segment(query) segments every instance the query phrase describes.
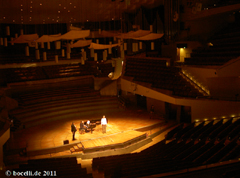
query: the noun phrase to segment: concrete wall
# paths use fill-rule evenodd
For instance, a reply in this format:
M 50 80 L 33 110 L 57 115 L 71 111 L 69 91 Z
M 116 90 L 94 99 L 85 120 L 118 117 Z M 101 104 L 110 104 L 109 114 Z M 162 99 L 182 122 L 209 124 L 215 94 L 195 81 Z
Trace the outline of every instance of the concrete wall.
M 207 99 L 198 99 L 180 98 L 176 98 L 158 92 L 146 87 L 139 85 L 138 84 L 135 88 L 135 84 L 131 82 L 124 79 L 121 79 L 121 84 L 122 82 L 121 89 L 124 91 L 126 91 L 146 96 L 146 97 L 161 101 L 183 106 L 190 106 L 191 108 L 191 118 L 192 122 L 196 120 L 203 120 L 207 118 L 210 119 L 216 118 L 218 119 L 224 117 L 240 116 L 240 102 L 232 101 L 211 100 Z
M 117 81 L 115 81 L 117 80 L 113 81 L 108 85 L 104 87 L 100 90 L 100 93 L 103 97 L 103 95 L 110 96 L 117 96 Z
M 208 86 L 208 80 L 206 79 L 210 78 L 217 77 L 216 69 L 212 68 L 207 68 L 195 67 L 187 66 L 183 66 L 182 69 L 185 73 L 186 74 L 190 76 L 188 77 L 193 77 L 191 78 L 197 82 L 197 83 L 206 88 L 209 89 Z
M 215 77 L 213 78 L 208 78 L 207 80 L 209 89 L 211 93 L 211 97 L 220 99 L 231 100 L 240 100 L 240 78 L 238 77 Z
M 237 76 L 240 76 L 240 57 L 237 58 L 230 61 L 224 65 L 218 68 L 217 71 L 217 75 L 220 77 Z
M 239 96 L 240 92 L 240 78 L 237 76 L 240 76 L 240 58 L 238 58 L 230 61 L 224 65 L 220 67 L 216 68 L 203 68 L 199 67 L 183 66 L 182 68 L 183 72 L 195 81 L 201 86 L 205 88 L 210 91 L 210 93 L 211 97 L 219 99 L 230 100 L 239 100 L 239 97 L 236 97 L 237 93 Z

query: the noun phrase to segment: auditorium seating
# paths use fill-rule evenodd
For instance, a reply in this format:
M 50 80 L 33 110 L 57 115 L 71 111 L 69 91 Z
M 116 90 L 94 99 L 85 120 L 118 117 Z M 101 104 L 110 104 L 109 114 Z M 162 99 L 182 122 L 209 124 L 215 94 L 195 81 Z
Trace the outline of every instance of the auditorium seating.
M 32 126 L 37 124 L 44 123 L 49 121 L 62 119 L 72 117 L 80 116 L 92 113 L 93 111 L 96 113 L 102 113 L 115 111 L 119 111 L 119 105 L 117 97 L 101 97 L 98 90 L 96 91 L 89 87 L 71 87 L 67 88 L 64 88 L 48 90 L 46 89 L 42 91 L 34 92 L 19 95 L 14 99 L 18 100 L 20 107 L 10 112 L 11 115 L 20 120 L 23 126 L 26 127 Z
M 209 133 L 208 139 L 211 140 L 216 138 L 218 134 L 229 126 L 232 122 L 232 118 L 230 119 L 219 127 L 212 132 L 211 133 L 210 135 Z
M 77 164 L 77 162 L 76 157 L 67 157 L 65 158 L 53 158 L 43 159 L 29 160 L 28 159 L 27 164 L 20 164 L 18 169 L 12 169 L 15 171 L 19 171 L 23 172 L 28 171 L 32 171 L 34 174 L 34 171 L 41 171 L 42 173 L 42 177 L 44 173 L 46 177 L 47 176 L 52 176 L 64 178 L 71 177 L 82 177 L 91 178 L 93 177 L 92 174 L 88 174 L 86 168 L 82 168 L 81 165 L 82 164 Z
M 227 161 L 233 159 L 237 159 L 240 154 L 240 147 L 238 141 L 238 137 L 231 141 L 227 140 L 225 137 L 218 141 L 216 136 L 209 141 L 205 135 L 201 140 L 195 139 L 211 128 L 215 131 L 222 127 L 222 133 L 227 133 L 228 127 L 223 127 L 230 123 L 231 128 L 238 128 L 239 118 L 234 118 L 234 123 L 232 118 L 218 121 L 197 123 L 191 124 L 184 126 L 181 124 L 169 131 L 165 138 L 171 139 L 169 140 L 165 139 L 154 145 L 138 153 L 104 157 L 93 158 L 92 164 L 92 168 L 104 173 L 105 177 L 126 177 L 142 177 L 151 175 L 164 173 L 201 166 L 207 164 L 213 164 L 222 161 Z M 176 139 L 176 135 L 180 135 L 177 138 L 189 138 L 187 139 Z
M 141 58 L 127 58 L 126 61 L 125 74 L 123 75 L 135 78 L 133 80 L 137 82 L 141 82 L 150 83 L 152 88 L 154 88 L 173 91 L 172 92 L 172 94 L 177 96 L 186 97 L 192 97 L 194 98 L 203 96 L 204 95 L 200 92 L 186 80 L 180 75 L 180 73 L 181 69 L 176 67 L 167 67 L 166 65 L 166 61 L 164 60 L 149 59 Z
M 240 56 L 240 51 L 239 53 L 240 45 L 240 41 L 239 43 L 240 36 L 239 29 L 239 24 L 237 23 L 232 23 L 234 24 L 229 24 L 226 28 L 222 29 L 214 35 L 208 40 L 210 45 L 208 47 L 200 48 L 193 50 L 191 54 L 191 57 L 185 58 L 185 64 L 190 65 L 215 65 L 217 66 L 222 65 L 230 60 Z
M 109 72 L 114 72 L 114 68 L 111 63 L 99 62 L 101 63 L 94 62 L 90 61 L 92 62 L 86 62 L 85 65 L 77 64 L 68 64 L 54 65 L 38 67 L 32 67 L 16 68 L 0 69 L 0 73 L 4 80 L 3 82 L 10 83 L 21 82 L 30 81 L 41 80 L 58 78 L 62 78 L 80 76 L 84 76 L 91 75 L 97 77 L 108 77 Z

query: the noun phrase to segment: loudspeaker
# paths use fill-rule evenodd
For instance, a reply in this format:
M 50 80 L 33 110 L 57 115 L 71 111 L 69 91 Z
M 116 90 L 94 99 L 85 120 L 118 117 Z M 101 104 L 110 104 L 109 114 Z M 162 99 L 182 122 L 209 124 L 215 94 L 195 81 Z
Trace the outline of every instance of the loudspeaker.
M 64 145 L 69 144 L 69 140 L 64 140 L 63 143 Z

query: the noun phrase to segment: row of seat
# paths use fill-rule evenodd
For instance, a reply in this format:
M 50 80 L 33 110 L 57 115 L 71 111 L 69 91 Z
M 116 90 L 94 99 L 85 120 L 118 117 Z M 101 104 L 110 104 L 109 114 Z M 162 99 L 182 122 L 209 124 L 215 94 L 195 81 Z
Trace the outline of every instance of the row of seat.
M 210 127 L 219 123 L 223 125 L 232 121 L 230 118 L 229 120 L 224 123 L 222 121 L 215 124 L 213 122 L 209 122 L 210 124 L 201 123 L 197 125 L 194 123 L 184 126 L 186 124 L 181 124 L 172 130 L 167 134 L 165 139 L 158 143 L 144 150 L 139 153 L 120 155 L 106 157 L 94 158 L 92 164 L 93 169 L 97 169 L 104 172 L 107 177 L 115 177 L 117 174 L 120 177 L 139 177 L 148 176 L 154 174 L 158 174 L 188 168 L 199 166 L 206 164 L 210 164 L 219 162 L 238 158 L 240 151 L 239 138 L 234 139 L 230 141 L 225 139 L 218 140 L 214 139 L 208 140 L 207 138 L 203 139 L 179 139 L 184 137 L 184 135 L 192 135 L 196 132 L 200 131 L 205 132 L 203 128 L 207 126 Z M 231 124 L 233 124 L 237 127 L 239 120 L 237 120 Z M 166 139 L 174 139 L 170 141 Z M 225 131 L 220 132 L 224 133 Z
M 29 159 L 27 164 L 20 164 L 18 169 L 14 169 L 13 171 L 20 172 L 30 171 L 31 170 L 33 174 L 36 171 L 41 171 L 42 175 L 40 176 L 51 176 L 64 178 L 67 177 L 81 177 L 92 178 L 93 176 L 92 174 L 88 174 L 86 168 L 82 168 L 81 165 L 82 164 L 77 164 L 77 162 L 76 157 L 67 157 L 65 158 L 52 158 L 44 159 L 30 160 Z
M 205 139 L 212 140 L 216 139 L 219 141 L 225 138 L 229 140 L 231 140 L 235 138 L 239 135 L 240 135 L 240 119 L 235 119 L 234 123 L 233 118 L 229 119 L 224 123 L 223 124 L 223 119 L 214 124 L 214 120 L 206 124 L 204 121 L 196 126 L 196 123 L 189 124 L 189 125 L 185 127 L 181 124 L 166 135 L 166 139 L 171 139 L 184 140 L 189 139 L 194 140 L 196 139 L 201 140 Z
M 48 66 L 36 67 L 21 68 L 17 68 L 1 69 L 0 72 L 4 79 L 6 83 L 10 83 L 26 81 L 41 80 L 46 79 L 59 78 L 76 76 L 80 76 L 93 75 L 96 77 L 107 77 L 109 73 L 114 71 L 114 68 L 108 64 L 101 64 L 100 69 L 98 71 L 97 66 L 93 66 L 89 64 L 86 63 L 85 65 L 77 64 L 72 64 Z
M 240 45 L 239 39 L 240 41 L 239 25 L 238 23 L 234 23 L 232 24 L 231 24 L 226 28 L 222 30 L 213 36 L 209 39 L 209 43 L 211 43 L 212 44 L 207 47 L 203 48 L 196 49 L 198 50 L 193 50 L 191 54 L 191 57 L 185 58 L 185 64 L 190 65 L 222 65 L 230 60 L 240 56 L 240 51 L 239 53 Z
M 172 94 L 177 96 L 186 97 L 192 97 L 194 98 L 199 97 L 204 95 L 201 93 L 196 89 L 187 81 L 179 74 L 180 70 L 180 68 L 174 67 L 169 67 L 163 66 L 163 64 L 162 60 L 152 60 L 140 58 L 138 62 L 138 58 L 131 58 L 126 60 L 126 64 L 125 71 L 124 75 L 127 76 L 134 77 L 134 81 L 138 81 L 147 83 L 151 83 L 153 88 L 158 88 L 172 91 Z

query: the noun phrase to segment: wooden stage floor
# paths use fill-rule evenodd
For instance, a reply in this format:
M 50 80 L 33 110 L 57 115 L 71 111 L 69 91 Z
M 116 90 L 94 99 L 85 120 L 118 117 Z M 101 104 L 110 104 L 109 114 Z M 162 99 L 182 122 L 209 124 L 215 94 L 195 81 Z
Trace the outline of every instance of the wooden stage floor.
M 103 134 L 102 132 L 101 125 L 97 125 L 97 126 L 91 135 L 91 133 L 80 134 L 78 130 L 75 135 L 76 140 L 72 141 L 71 124 L 73 121 L 79 130 L 80 122 L 82 120 L 92 120 L 101 119 L 102 115 L 92 114 L 91 116 L 87 116 L 83 118 L 71 118 L 64 120 L 55 121 L 24 129 L 19 130 L 11 134 L 11 137 L 7 145 L 7 149 L 27 148 L 28 151 L 38 150 L 62 146 L 64 140 L 69 140 L 69 144 L 83 142 L 87 147 L 101 146 L 118 143 L 124 142 L 140 135 L 145 132 L 133 131 L 135 129 L 152 125 L 158 123 L 162 121 L 161 119 L 150 119 L 149 115 L 146 111 L 140 110 L 132 110 L 128 110 L 107 114 L 106 117 L 108 120 L 107 133 Z

